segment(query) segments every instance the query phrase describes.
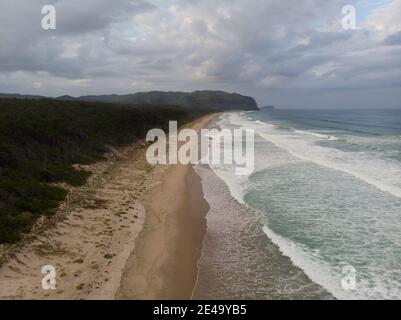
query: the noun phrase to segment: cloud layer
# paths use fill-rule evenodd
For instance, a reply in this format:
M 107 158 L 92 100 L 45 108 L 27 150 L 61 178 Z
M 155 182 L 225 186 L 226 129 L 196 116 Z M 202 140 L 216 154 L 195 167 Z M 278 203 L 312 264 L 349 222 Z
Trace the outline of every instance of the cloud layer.
M 242 0 L 61 0 L 0 0 L 0 92 L 16 92 L 47 95 L 123 93 L 152 90 L 175 90 L 220 89 L 254 95 L 261 104 L 275 104 L 286 107 L 396 107 L 401 105 L 401 0 L 385 1 L 368 1 L 306 0 L 302 1 Z M 352 4 L 357 8 L 358 30 L 344 30 L 341 25 L 341 7 L 346 4 Z M 57 11 L 57 29 L 50 31 L 41 30 L 41 7 L 46 4 L 53 4 Z

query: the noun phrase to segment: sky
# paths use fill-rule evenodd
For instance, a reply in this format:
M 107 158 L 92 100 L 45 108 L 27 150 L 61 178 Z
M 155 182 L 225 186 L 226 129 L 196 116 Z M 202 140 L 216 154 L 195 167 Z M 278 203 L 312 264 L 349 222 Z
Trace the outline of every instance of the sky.
M 270 105 L 287 108 L 401 108 L 401 0 L 171 0 L 0 0 L 0 92 L 57 96 L 67 94 L 75 96 L 91 94 L 122 94 L 156 90 L 170 91 L 223 90 L 253 96 L 261 106 Z M 49 4 L 56 8 L 56 30 L 42 30 L 42 7 Z M 353 5 L 356 10 L 356 30 L 346 30 L 342 27 L 343 5 Z

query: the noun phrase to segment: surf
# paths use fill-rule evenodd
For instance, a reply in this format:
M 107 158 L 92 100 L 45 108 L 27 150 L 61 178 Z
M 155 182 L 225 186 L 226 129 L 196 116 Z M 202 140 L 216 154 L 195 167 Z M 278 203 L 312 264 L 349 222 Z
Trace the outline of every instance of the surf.
M 237 113 L 225 114 L 217 124 L 222 127 L 249 128 L 255 129 L 255 173 L 245 179 L 238 180 L 227 167 L 213 167 L 214 172 L 226 183 L 232 196 L 241 203 L 259 212 L 263 218 L 260 227 L 266 236 L 277 245 L 282 253 L 290 258 L 293 264 L 301 268 L 313 282 L 319 284 L 339 299 L 360 299 L 381 298 L 392 299 L 401 297 L 401 285 L 397 271 L 392 265 L 401 263 L 399 223 L 398 214 L 401 207 L 400 192 L 401 163 L 388 157 L 388 151 L 395 152 L 397 140 L 384 135 L 364 137 L 329 128 L 314 129 L 313 125 L 301 127 L 288 121 L 277 121 L 261 112 L 248 114 L 244 117 Z M 358 272 L 358 285 L 356 291 L 346 291 L 341 287 L 342 267 L 352 265 Z M 383 145 L 388 149 L 372 148 L 372 152 L 360 141 L 374 145 Z M 351 140 L 357 145 L 347 146 Z

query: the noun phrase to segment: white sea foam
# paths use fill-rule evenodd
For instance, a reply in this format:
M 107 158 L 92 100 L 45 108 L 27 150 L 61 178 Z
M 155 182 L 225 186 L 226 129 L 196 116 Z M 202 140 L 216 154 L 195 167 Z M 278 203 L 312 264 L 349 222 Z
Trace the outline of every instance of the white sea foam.
M 259 120 L 257 120 L 254 122 L 263 126 L 268 126 L 270 125 L 266 123 Z
M 219 124 L 223 127 L 232 125 L 255 129 L 256 133 L 266 141 L 270 142 L 278 148 L 288 153 L 291 156 L 285 157 L 281 155 L 269 158 L 269 154 L 257 149 L 256 152 L 262 152 L 256 155 L 256 167 L 258 171 L 275 166 L 279 166 L 294 161 L 313 163 L 323 167 L 339 171 L 354 177 L 382 191 L 397 197 L 401 199 L 401 170 L 399 164 L 387 159 L 378 157 L 368 153 L 356 152 L 345 152 L 334 148 L 318 146 L 317 142 L 324 140 L 337 140 L 337 137 L 309 131 L 292 131 L 284 130 L 278 126 L 260 121 L 248 120 L 238 114 L 224 115 Z M 386 270 L 380 269 L 380 263 L 366 266 L 364 272 L 374 276 L 374 283 L 366 283 L 361 278 L 357 291 L 345 291 L 341 286 L 341 280 L 342 276 L 340 266 L 334 266 L 327 261 L 320 254 L 277 234 L 266 225 L 263 230 L 270 239 L 279 246 L 282 253 L 291 258 L 293 263 L 304 270 L 311 280 L 321 285 L 339 299 L 368 299 L 381 298 L 388 299 L 400 297 L 400 283 L 394 280 L 393 270 Z M 251 185 L 250 181 L 246 178 L 236 176 L 231 173 L 229 168 L 219 167 L 213 167 L 215 172 L 228 186 L 233 197 L 244 204 L 244 196 Z M 365 258 L 362 252 L 360 258 L 362 262 Z M 390 239 L 397 245 L 397 239 Z M 387 230 L 378 226 L 378 230 Z M 368 241 L 373 240 L 368 237 L 364 241 Z M 386 222 L 394 220 L 393 217 Z
M 368 153 L 356 152 L 345 152 L 334 148 L 322 147 L 316 144 L 320 139 L 335 140 L 339 139 L 334 136 L 321 134 L 309 131 L 293 130 L 293 132 L 285 132 L 277 128 L 277 126 L 259 121 L 251 121 L 245 120 L 238 115 L 233 115 L 227 119 L 233 124 L 255 129 L 258 134 L 265 139 L 275 144 L 276 146 L 285 150 L 294 156 L 305 161 L 309 161 L 328 168 L 341 171 L 354 176 L 365 182 L 374 186 L 383 192 L 387 192 L 397 197 L 401 198 L 401 169 L 399 164 L 388 159 L 381 159 Z
M 219 178 L 226 182 L 226 183 L 229 188 L 230 192 L 237 201 L 244 204 L 244 193 L 247 188 L 249 180 L 248 180 L 247 176 L 239 176 L 235 174 L 235 165 L 215 164 L 209 164 Z M 229 124 L 233 123 L 233 118 L 243 119 L 241 114 L 223 114 L 215 124 L 220 127 L 224 127 Z M 212 151 L 214 154 L 223 150 L 214 150 L 221 147 L 217 144 L 210 146 L 214 149 Z
M 276 244 L 284 255 L 290 258 L 293 264 L 301 268 L 312 281 L 319 284 L 329 292 L 337 299 L 352 300 L 381 299 L 400 299 L 400 283 L 393 279 L 389 279 L 386 271 L 382 270 L 373 270 L 374 268 L 367 268 L 367 272 L 371 275 L 374 275 L 375 280 L 373 284 L 366 280 L 357 270 L 356 275 L 356 286 L 355 290 L 345 290 L 341 284 L 344 277 L 342 273 L 342 268 L 348 264 L 346 260 L 335 266 L 331 265 L 321 256 L 319 252 L 313 252 L 307 248 L 293 242 L 275 233 L 265 225 L 263 230 L 267 237 Z
M 319 133 L 311 131 L 295 130 L 293 131 L 301 135 L 310 135 L 318 138 L 327 140 L 334 141 L 338 140 L 338 138 L 334 136 L 330 135 L 326 135 Z
M 313 281 L 321 285 L 337 299 L 356 299 L 355 295 L 345 290 L 341 287 L 341 281 L 342 277 L 341 270 L 340 268 L 337 273 L 333 272 L 333 268 L 329 264 L 325 264 L 321 258 L 320 260 L 317 253 L 313 254 L 308 249 L 289 241 L 275 233 L 265 225 L 263 230 L 267 237 L 275 243 L 283 254 L 291 259 L 293 264 L 301 268 L 308 276 Z M 363 297 L 359 298 L 363 300 Z
M 282 135 L 271 133 L 260 133 L 260 136 L 273 143 L 278 147 L 284 149 L 296 157 L 303 160 L 312 162 L 328 168 L 341 171 L 354 176 L 367 183 L 374 186 L 383 192 L 387 192 L 397 197 L 401 198 L 401 171 L 399 165 L 391 162 L 390 160 L 371 157 L 368 153 L 364 153 L 344 152 L 337 149 L 319 146 L 309 141 L 301 139 L 295 139 L 289 135 Z

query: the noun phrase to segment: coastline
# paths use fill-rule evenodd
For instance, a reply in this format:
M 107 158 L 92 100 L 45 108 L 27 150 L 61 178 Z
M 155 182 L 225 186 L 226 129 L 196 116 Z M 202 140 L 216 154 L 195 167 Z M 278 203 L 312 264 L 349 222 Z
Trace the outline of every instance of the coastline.
M 257 216 L 235 200 L 225 184 L 211 169 L 196 165 L 149 165 L 145 158 L 145 145 L 138 145 L 122 150 L 111 149 L 107 160 L 97 163 L 89 168 L 93 174 L 85 186 L 72 189 L 66 201 L 60 207 L 56 216 L 38 228 L 34 234 L 12 251 L 8 260 L 0 266 L 0 299 L 33 299 L 144 300 L 233 299 L 331 299 L 322 288 L 310 281 L 302 271 L 293 265 L 263 233 Z M 44 276 L 41 271 L 44 265 L 52 265 L 56 268 L 57 290 L 43 290 L 40 285 Z M 221 114 L 210 114 L 184 126 L 198 131 L 213 122 Z M 256 273 L 252 276 L 247 275 L 252 270 Z
M 197 246 L 191 255 L 191 243 L 200 243 L 205 230 L 199 228 L 200 222 L 204 220 L 204 216 L 194 219 L 185 214 L 203 206 L 205 215 L 208 209 L 200 192 L 189 193 L 192 187 L 199 188 L 200 182 L 190 166 L 167 166 L 153 167 L 145 160 L 145 145 L 134 145 L 123 150 L 110 149 L 107 159 L 85 168 L 93 173 L 85 185 L 77 188 L 71 188 L 67 198 L 60 206 L 56 215 L 48 219 L 43 219 L 23 241 L 9 248 L 1 248 L 0 255 L 3 261 L 0 267 L 0 300 L 13 299 L 85 299 L 92 300 L 120 298 L 127 272 L 130 268 L 130 261 L 137 252 L 137 239 L 146 234 L 146 224 L 156 217 L 149 212 L 158 208 L 150 195 L 159 190 L 160 194 L 159 199 L 171 205 L 172 211 L 178 213 L 165 221 L 173 233 L 169 234 L 168 243 L 175 243 L 180 250 L 175 250 L 173 246 L 165 249 L 171 250 L 165 265 L 171 264 L 182 269 L 178 272 L 174 271 L 177 286 L 169 286 L 165 296 L 173 295 L 187 298 L 193 290 L 192 282 L 197 273 L 196 264 L 201 247 Z M 56 273 L 56 290 L 42 290 L 42 268 L 47 265 L 54 266 Z M 199 130 L 216 115 L 209 115 L 187 125 Z M 174 187 L 178 195 L 184 192 L 178 199 L 176 195 L 170 198 L 163 196 L 162 186 L 168 186 L 169 195 Z M 165 268 L 158 270 L 161 278 L 171 278 L 169 271 Z M 191 226 L 195 230 L 203 230 L 190 242 L 186 241 L 192 237 Z M 181 256 L 183 252 L 187 258 L 184 265 Z M 163 293 L 159 292 L 156 296 L 160 297 Z M 156 288 L 164 290 L 164 286 Z M 187 189 L 186 179 L 189 185 Z
M 161 166 L 156 169 L 158 185 L 149 192 L 145 199 L 146 220 L 140 235 L 137 240 L 134 252 L 128 260 L 125 271 L 121 280 L 121 284 L 115 299 L 134 299 L 147 300 L 158 299 L 165 300 L 169 299 L 178 300 L 191 299 L 196 282 L 198 273 L 198 262 L 201 256 L 203 240 L 206 234 L 206 217 L 208 210 L 208 204 L 204 198 L 200 178 L 195 172 L 192 165 L 184 165 L 179 164 L 168 166 Z M 194 123 L 187 126 L 199 131 L 218 115 L 213 114 L 202 118 Z
M 322 287 L 314 282 L 298 267 L 280 249 L 263 231 L 263 217 L 256 211 L 247 205 L 239 202 L 232 194 L 225 182 L 207 165 L 200 165 L 195 167 L 197 174 L 201 176 L 204 196 L 209 205 L 209 211 L 207 215 L 208 228 L 203 244 L 202 256 L 198 264 L 199 271 L 197 284 L 193 293 L 193 300 L 326 300 L 330 300 L 334 297 Z
M 331 298 L 321 288 L 313 283 L 281 253 L 277 247 L 262 234 L 257 216 L 237 202 L 230 193 L 227 186 L 210 169 L 197 165 L 148 165 L 145 156 L 145 145 L 138 145 L 122 150 L 111 149 L 107 159 L 89 167 L 93 174 L 85 186 L 71 189 L 68 198 L 60 207 L 57 215 L 44 223 L 31 235 L 10 252 L 8 260 L 0 265 L 0 299 L 33 299 L 146 300 L 233 299 L 298 299 Z M 40 285 L 44 276 L 41 271 L 44 265 L 53 265 L 56 270 L 57 286 L 55 290 L 43 290 Z M 210 114 L 184 126 L 198 131 L 212 123 L 221 114 Z M 284 288 L 288 286 L 301 288 L 288 293 Z M 258 275 L 249 276 L 248 272 L 254 268 Z M 257 249 L 260 254 L 246 254 Z M 249 289 L 259 288 L 262 283 L 263 290 Z
M 198 265 L 199 269 L 198 280 L 192 298 L 196 300 L 212 299 L 223 300 L 231 299 L 238 300 L 308 300 L 333 299 L 332 295 L 321 286 L 314 282 L 287 256 L 283 252 L 264 231 L 266 216 L 245 199 L 241 200 L 237 192 L 251 185 L 253 175 L 244 181 L 238 177 L 232 178 L 235 173 L 226 169 L 212 168 L 208 165 L 195 165 L 195 171 L 201 178 L 204 196 L 209 205 L 209 211 L 207 215 L 207 232 L 203 244 L 202 255 Z M 266 155 L 258 153 L 262 148 L 256 148 L 255 153 L 256 173 L 260 165 L 266 162 Z M 223 116 L 216 127 L 223 129 L 232 126 L 233 122 L 228 120 L 232 115 Z M 256 144 L 261 142 L 256 135 Z

